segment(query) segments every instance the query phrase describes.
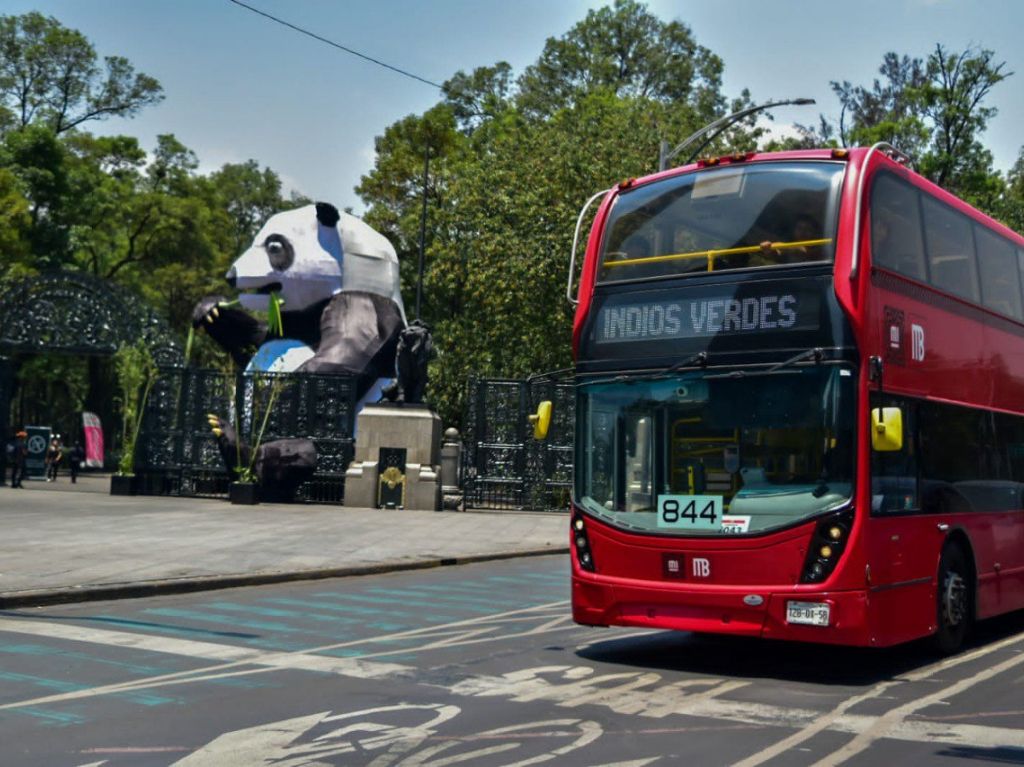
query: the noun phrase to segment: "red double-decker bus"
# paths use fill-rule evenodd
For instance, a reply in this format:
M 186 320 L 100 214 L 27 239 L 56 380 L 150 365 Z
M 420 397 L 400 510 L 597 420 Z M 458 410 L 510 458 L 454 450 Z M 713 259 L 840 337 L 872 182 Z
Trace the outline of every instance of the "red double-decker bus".
M 945 652 L 957 649 L 973 621 L 1024 606 L 1024 238 L 922 178 L 889 146 L 871 148 L 732 155 L 622 183 L 604 195 L 591 230 L 580 280 L 574 335 L 577 380 L 576 471 L 572 521 L 572 599 L 574 620 L 586 625 L 626 625 L 878 647 L 931 635 Z

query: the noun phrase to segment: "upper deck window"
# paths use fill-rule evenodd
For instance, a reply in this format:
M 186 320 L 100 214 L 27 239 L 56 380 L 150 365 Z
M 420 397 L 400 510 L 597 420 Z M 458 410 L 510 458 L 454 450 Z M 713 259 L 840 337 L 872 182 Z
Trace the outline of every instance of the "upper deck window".
M 922 235 L 919 195 L 915 189 L 890 175 L 886 174 L 879 176 L 873 187 L 871 202 L 872 216 L 871 234 L 874 263 L 921 281 L 927 281 L 928 277 Z
M 941 289 L 974 302 L 979 302 L 978 274 L 970 219 L 925 195 L 922 199 L 922 208 L 931 283 Z
M 962 298 L 1019 321 L 1024 320 L 1024 297 L 1021 278 L 1024 274 L 1024 253 L 1008 238 L 981 222 L 976 221 L 939 199 L 890 173 L 877 174 L 871 194 L 871 232 L 872 258 L 874 265 L 929 284 L 939 290 Z
M 1021 302 L 1021 294 L 1016 253 L 1011 243 L 980 226 L 976 225 L 974 229 L 981 280 L 982 296 L 984 304 L 997 311 L 1019 320 L 1024 319 Z
M 606 282 L 832 260 L 839 191 L 844 168 L 842 163 L 796 161 L 727 166 L 699 171 L 641 186 L 620 195 L 610 213 L 597 280 Z

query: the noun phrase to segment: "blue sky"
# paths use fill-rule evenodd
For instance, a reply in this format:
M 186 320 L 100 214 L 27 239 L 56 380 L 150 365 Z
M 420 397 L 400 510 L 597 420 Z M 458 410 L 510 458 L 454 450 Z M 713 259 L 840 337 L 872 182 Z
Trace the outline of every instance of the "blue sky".
M 92 130 L 137 135 L 148 150 L 159 133 L 173 133 L 197 153 L 204 171 L 251 158 L 278 171 L 286 185 L 312 197 L 363 210 L 353 188 L 373 164 L 373 139 L 398 118 L 425 110 L 438 101 L 438 91 L 293 32 L 223 0 L 4 0 L 3 13 L 43 12 L 88 35 L 102 55 L 122 55 L 163 84 L 167 99 L 133 119 L 92 124 Z M 818 112 L 838 116 L 838 105 L 828 85 L 831 79 L 868 85 L 888 49 L 925 58 L 938 42 L 956 51 L 971 46 L 991 49 L 1017 74 L 995 88 L 989 103 L 1000 111 L 984 138 L 1001 170 L 1011 166 L 1024 142 L 1024 49 L 1020 42 L 1024 11 L 1023 0 L 862 0 L 856 4 L 806 0 L 649 0 L 649 8 L 662 19 L 680 19 L 692 29 L 698 42 L 720 55 L 725 62 L 724 91 L 731 97 L 747 86 L 756 101 L 795 96 L 817 98 L 817 106 L 777 110 L 776 124 L 816 121 Z M 605 4 L 578 0 L 247 0 L 249 4 L 430 80 L 442 82 L 456 72 L 506 59 L 517 74 L 536 59 L 548 37 L 561 36 L 591 8 Z

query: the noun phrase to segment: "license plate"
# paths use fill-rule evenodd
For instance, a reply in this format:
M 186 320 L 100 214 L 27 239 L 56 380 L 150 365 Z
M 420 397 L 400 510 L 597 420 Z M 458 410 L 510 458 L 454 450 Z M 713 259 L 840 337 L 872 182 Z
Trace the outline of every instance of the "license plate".
M 814 603 L 789 601 L 787 605 L 787 613 L 786 617 L 787 623 L 821 626 L 828 626 L 830 618 L 830 605 L 826 603 Z

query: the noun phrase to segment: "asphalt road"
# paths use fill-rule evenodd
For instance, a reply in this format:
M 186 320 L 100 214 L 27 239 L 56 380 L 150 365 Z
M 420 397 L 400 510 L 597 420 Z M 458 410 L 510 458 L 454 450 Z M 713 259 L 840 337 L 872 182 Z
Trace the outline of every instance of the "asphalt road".
M 375 767 L 507 766 L 536 764 L 641 767 L 645 765 L 863 765 L 1024 764 L 1024 614 L 985 624 L 965 653 L 938 662 L 917 645 L 888 651 L 854 650 L 662 632 L 580 628 L 569 620 L 567 558 L 554 556 L 430 570 L 148 599 L 0 612 L 0 765 L 147 765 L 214 766 L 368 765 Z

